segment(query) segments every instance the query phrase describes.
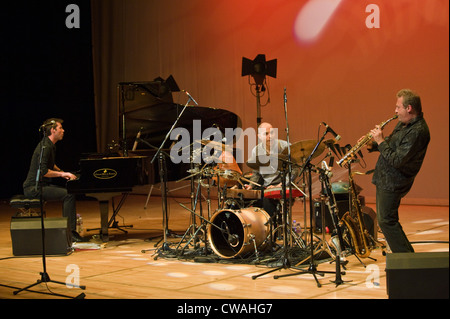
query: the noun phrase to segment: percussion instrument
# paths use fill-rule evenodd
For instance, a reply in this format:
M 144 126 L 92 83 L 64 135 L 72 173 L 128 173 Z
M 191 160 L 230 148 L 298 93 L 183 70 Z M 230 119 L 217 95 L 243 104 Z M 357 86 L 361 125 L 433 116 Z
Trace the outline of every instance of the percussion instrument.
M 229 198 L 241 198 L 241 197 L 245 199 L 257 199 L 261 198 L 261 191 L 257 190 L 237 189 L 231 188 L 226 190 L 226 197 Z
M 211 225 L 208 225 L 208 237 L 213 251 L 218 255 L 224 258 L 232 258 L 238 256 L 244 256 L 255 251 L 255 249 L 264 249 L 267 243 L 266 239 L 269 235 L 270 229 L 269 221 L 270 217 L 267 212 L 260 208 L 251 207 L 238 210 L 224 209 L 217 212 L 211 217 Z
M 221 180 L 220 181 L 220 187 L 222 187 L 226 184 L 227 187 L 231 187 L 237 185 L 242 175 L 242 172 L 240 168 L 232 154 L 226 151 L 223 151 L 219 158 L 220 161 L 215 168 L 215 174 L 220 178 L 214 177 L 213 179 L 217 184 L 217 179 Z
M 275 187 L 271 188 L 267 188 L 264 192 L 264 197 L 267 198 L 277 199 L 281 199 L 283 198 L 282 189 L 281 187 Z M 292 198 L 300 197 L 304 196 L 303 192 L 295 188 L 292 188 Z M 289 188 L 286 188 L 286 198 L 289 198 Z
M 300 163 L 302 163 L 305 159 L 309 157 L 317 144 L 317 140 L 303 140 L 305 141 L 300 141 L 292 144 L 290 148 L 291 150 L 291 159 Z M 326 149 L 326 145 L 329 141 L 327 140 L 320 143 L 315 152 L 312 158 L 319 156 Z M 285 149 L 282 154 L 287 156 L 287 149 Z

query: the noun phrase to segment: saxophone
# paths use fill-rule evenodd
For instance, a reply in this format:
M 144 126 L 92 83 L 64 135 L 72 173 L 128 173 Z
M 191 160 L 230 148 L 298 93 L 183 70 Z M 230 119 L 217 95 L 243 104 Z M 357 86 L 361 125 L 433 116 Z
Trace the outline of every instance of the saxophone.
M 356 192 L 356 188 L 354 183 L 352 173 L 349 179 L 349 190 L 351 198 L 351 206 L 347 212 L 343 215 L 340 222 L 345 224 L 351 239 L 355 254 L 359 257 L 364 258 L 369 257 L 372 249 L 375 248 L 375 243 L 372 237 L 366 228 L 363 218 L 362 210 L 361 205 Z
M 358 151 L 372 139 L 372 135 L 370 132 L 366 135 L 354 146 L 343 156 L 343 158 L 338 161 L 337 164 L 342 167 L 350 161 Z M 383 129 L 385 125 L 386 125 L 393 120 L 398 118 L 398 115 L 394 115 L 393 117 L 384 122 L 383 122 L 379 125 L 381 130 Z

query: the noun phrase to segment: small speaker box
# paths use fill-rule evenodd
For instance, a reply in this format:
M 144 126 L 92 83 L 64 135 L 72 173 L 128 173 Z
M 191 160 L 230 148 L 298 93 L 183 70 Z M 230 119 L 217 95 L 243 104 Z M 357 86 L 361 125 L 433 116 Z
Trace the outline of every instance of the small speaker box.
M 420 253 L 395 253 L 387 254 L 386 259 L 386 267 L 387 293 L 390 299 L 449 299 L 449 252 L 422 252 Z
M 13 217 L 11 221 L 11 225 L 10 229 L 11 233 L 13 256 L 42 255 L 42 242 L 41 219 L 40 217 Z M 68 225 L 68 221 L 66 217 L 62 217 L 60 218 L 44 218 L 45 240 L 45 251 L 46 255 L 66 255 L 72 251 L 72 237 Z

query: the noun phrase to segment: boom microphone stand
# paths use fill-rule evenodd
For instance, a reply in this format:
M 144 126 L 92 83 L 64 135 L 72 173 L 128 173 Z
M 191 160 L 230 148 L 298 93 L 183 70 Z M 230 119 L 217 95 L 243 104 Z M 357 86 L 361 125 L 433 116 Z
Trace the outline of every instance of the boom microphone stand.
M 168 190 L 167 189 L 167 177 L 166 172 L 167 172 L 165 160 L 162 149 L 181 117 L 185 111 L 190 101 L 192 101 L 198 105 L 197 103 L 187 91 L 183 91 L 188 95 L 189 98 L 177 118 L 168 132 L 160 146 L 157 150 L 152 159 L 151 162 L 153 164 L 156 158 L 159 157 L 160 171 L 160 179 L 162 187 L 161 191 L 162 193 L 162 199 L 163 221 L 163 239 L 164 241 L 162 250 L 169 250 L 169 245 L 167 241 L 168 226 L 167 197 Z M 146 252 L 143 249 L 142 252 Z
M 21 292 L 25 290 L 33 292 L 37 292 L 29 289 L 41 283 L 47 283 L 51 282 L 72 287 L 80 288 L 84 290 L 87 287 L 51 280 L 47 272 L 46 265 L 45 235 L 44 218 L 43 201 L 43 197 L 42 190 L 43 192 L 41 169 L 43 153 L 45 148 L 44 144 L 44 140 L 46 137 L 46 126 L 40 126 L 43 131 L 43 137 L 40 143 L 41 147 L 39 161 L 36 178 L 36 189 L 39 189 L 40 197 L 40 206 L 41 228 L 42 252 L 42 258 L 43 270 L 40 274 L 41 278 L 34 283 L 18 290 L 13 292 L 14 296 Z M 51 292 L 47 294 L 60 296 L 69 298 L 78 299 L 84 299 L 85 295 L 86 294 L 82 293 L 75 297 L 67 296 Z
M 304 163 L 301 170 L 300 174 L 302 174 L 307 167 L 308 171 L 309 197 L 310 199 L 309 205 L 310 207 L 310 264 L 308 270 L 301 270 L 298 272 L 291 274 L 287 274 L 274 277 L 275 279 L 283 277 L 305 274 L 309 274 L 313 275 L 318 287 L 322 287 L 318 280 L 316 275 L 324 276 L 325 273 L 336 273 L 329 271 L 318 271 L 317 266 L 314 261 L 314 249 L 313 240 L 314 240 L 312 228 L 313 220 L 313 213 L 312 192 L 312 179 L 311 175 L 312 167 L 311 160 L 313 156 L 317 149 L 324 139 L 325 136 L 328 131 L 326 130 L 321 138 L 318 142 L 309 156 Z M 298 268 L 292 267 L 296 269 Z
M 266 274 L 274 272 L 278 270 L 290 268 L 291 265 L 288 254 L 290 244 L 288 240 L 288 234 L 290 234 L 290 231 L 288 231 L 288 226 L 291 225 L 291 222 L 288 223 L 288 216 L 291 216 L 290 212 L 288 215 L 288 207 L 286 197 L 286 166 L 287 166 L 289 185 L 289 209 L 291 208 L 292 194 L 292 185 L 291 181 L 292 173 L 292 167 L 290 146 L 289 139 L 289 127 L 287 113 L 287 108 L 286 87 L 284 90 L 284 106 L 285 112 L 286 124 L 288 155 L 288 160 L 282 160 L 283 164 L 282 175 L 282 194 L 283 206 L 282 211 L 283 233 L 283 246 L 284 252 L 282 266 L 251 277 L 255 279 Z M 278 278 L 278 276 L 274 276 L 274 280 Z

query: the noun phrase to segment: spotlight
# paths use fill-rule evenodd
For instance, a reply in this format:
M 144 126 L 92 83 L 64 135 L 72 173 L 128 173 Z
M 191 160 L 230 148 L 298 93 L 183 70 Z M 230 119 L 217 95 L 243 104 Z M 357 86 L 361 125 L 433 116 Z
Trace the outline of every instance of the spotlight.
M 266 61 L 265 54 L 258 54 L 254 60 L 246 59 L 248 58 L 243 57 L 242 62 L 242 76 L 250 75 L 254 78 L 256 86 L 255 88 L 256 92 L 257 108 L 257 126 L 261 125 L 261 111 L 260 92 L 266 91 L 264 84 L 266 75 L 271 77 L 276 78 L 277 66 L 277 59 Z M 251 88 L 253 85 L 251 83 Z M 270 98 L 268 98 L 269 103 Z
M 277 58 L 266 62 L 265 54 L 258 54 L 254 60 L 251 60 L 247 58 L 243 57 L 242 62 L 242 76 L 251 75 L 254 79 L 256 84 L 262 86 L 264 82 L 266 75 L 271 77 L 276 78 L 277 66 Z

